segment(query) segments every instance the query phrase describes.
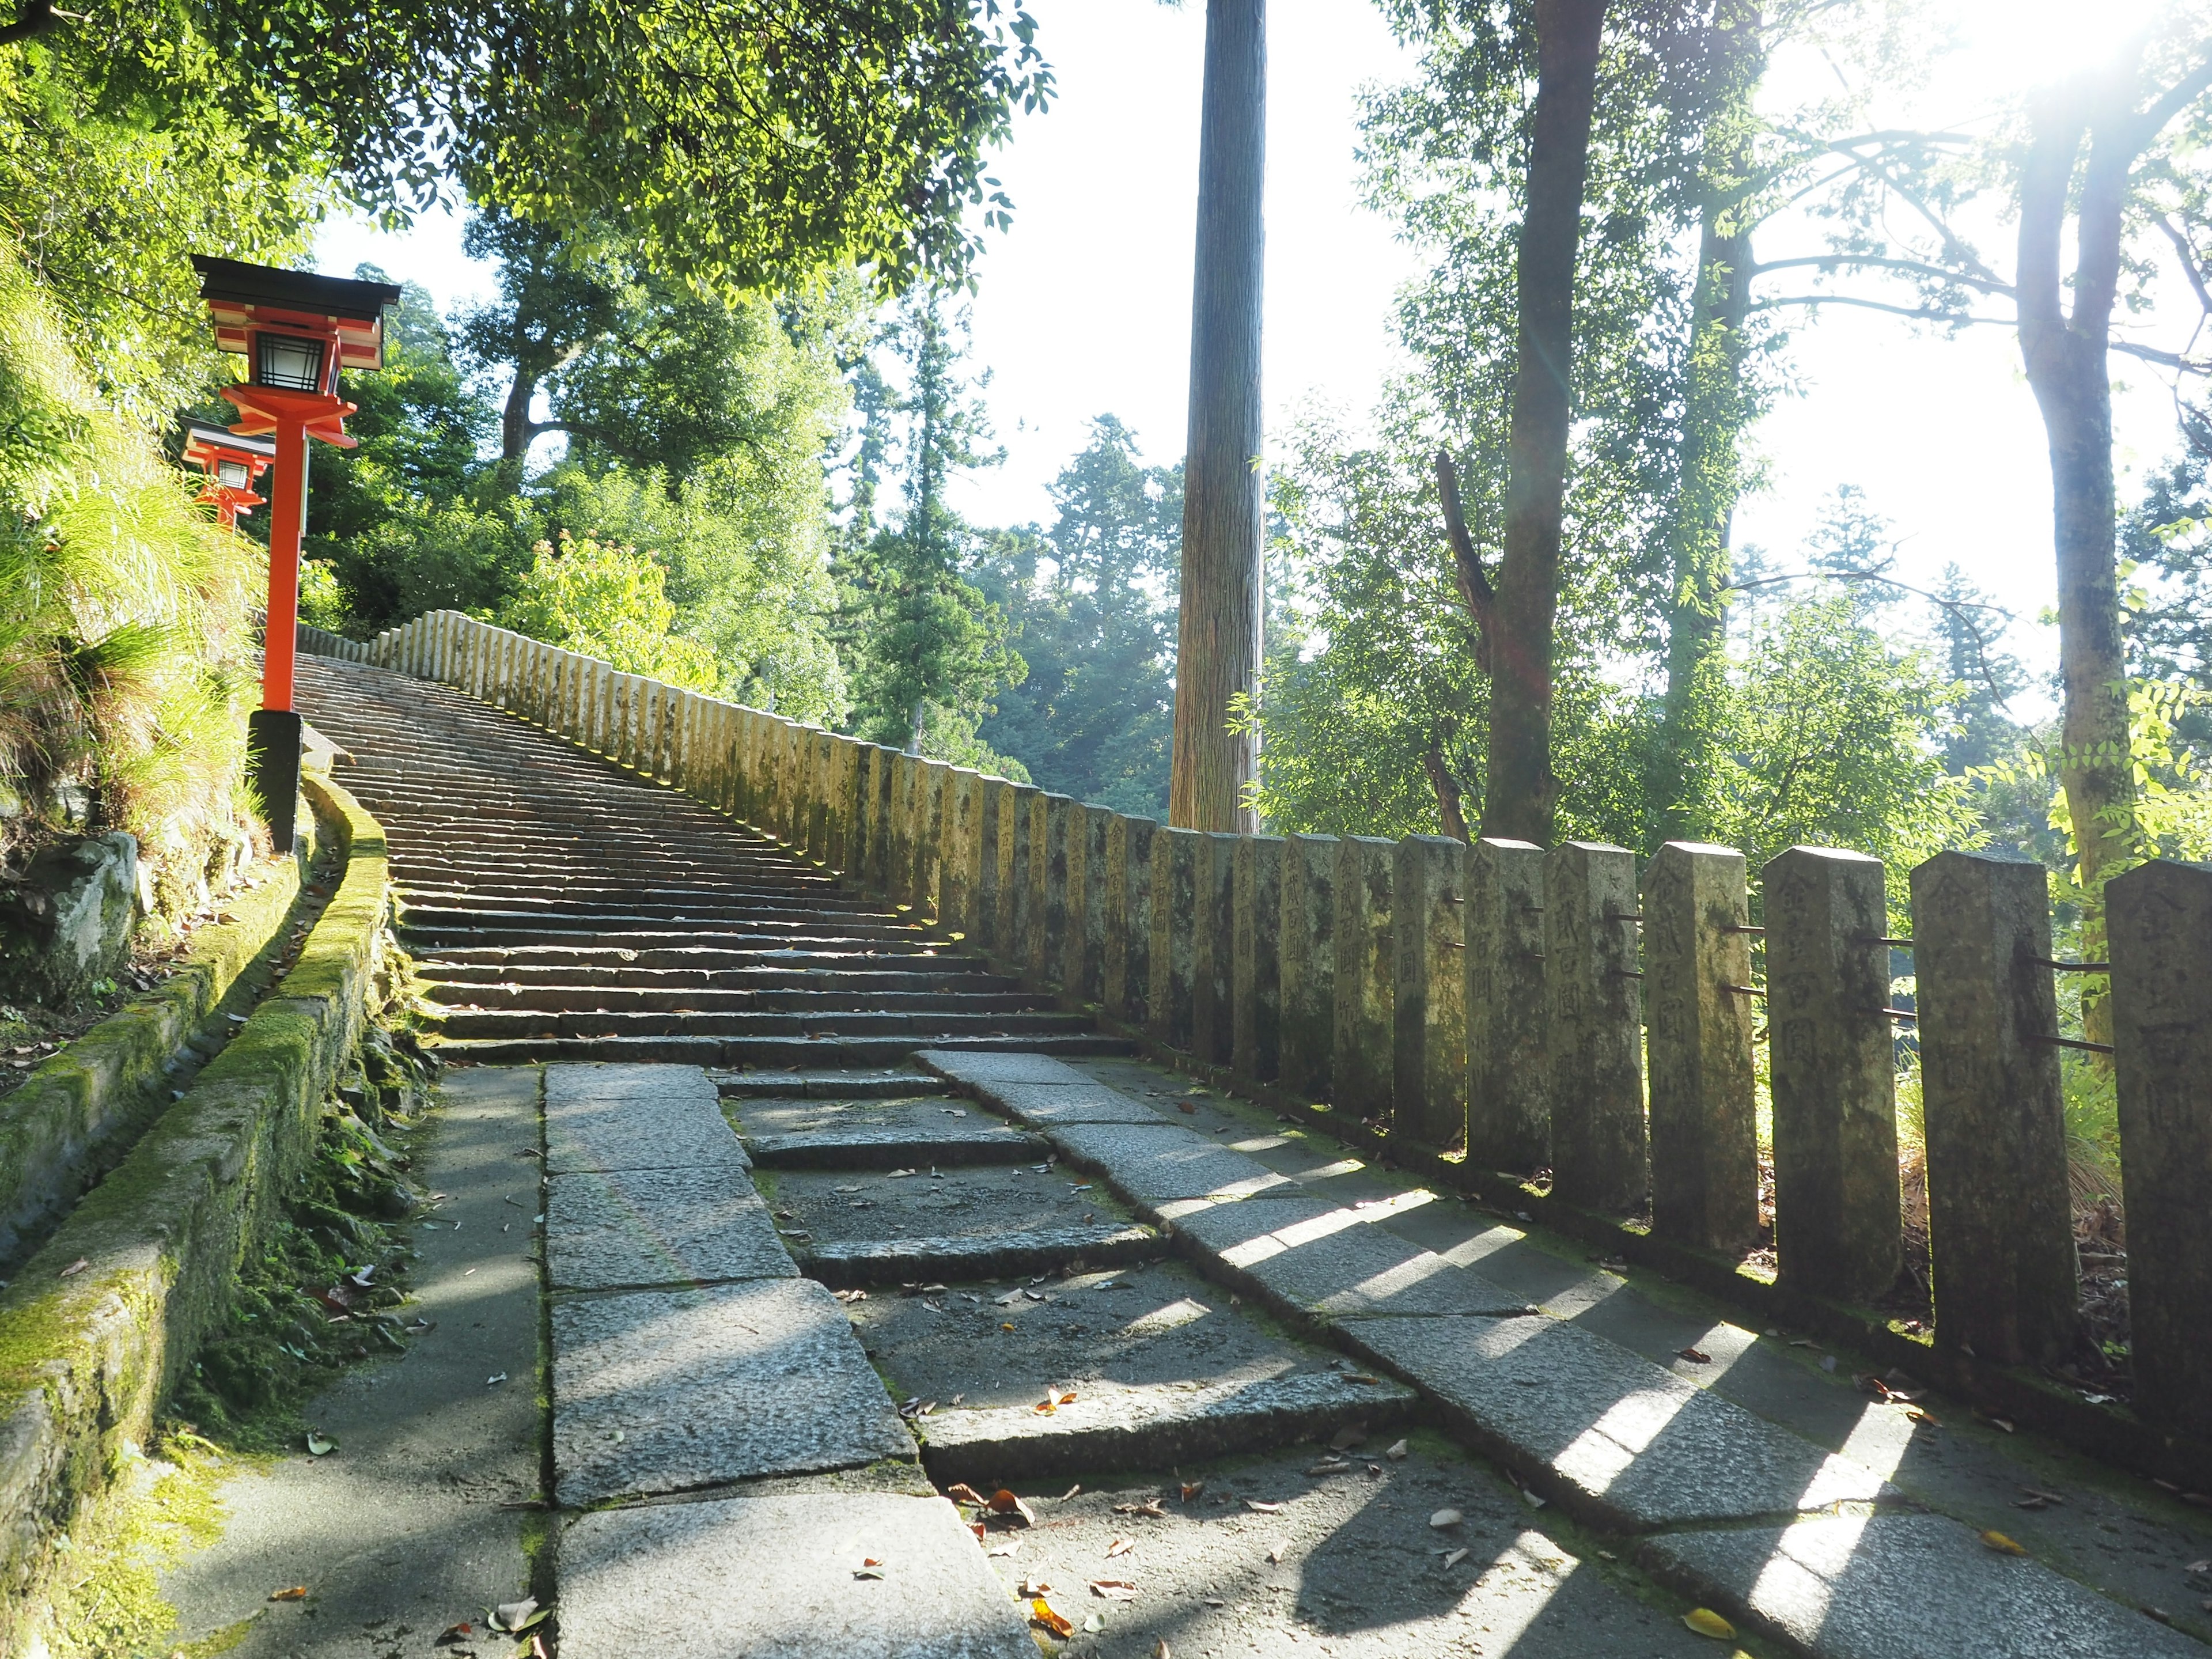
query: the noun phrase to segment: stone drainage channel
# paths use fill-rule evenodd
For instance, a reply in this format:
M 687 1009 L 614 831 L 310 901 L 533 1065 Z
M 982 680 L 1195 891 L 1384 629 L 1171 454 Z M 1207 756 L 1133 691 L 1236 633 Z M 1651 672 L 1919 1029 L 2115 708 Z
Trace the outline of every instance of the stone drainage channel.
M 2133 1504 L 2086 1466 L 2026 1459 L 1994 1430 L 1942 1429 L 1840 1386 L 1812 1354 L 1662 1304 L 1462 1204 L 1433 1200 L 1237 1103 L 1131 1060 L 936 1050 L 911 1069 L 720 1073 L 678 1065 L 557 1064 L 543 1068 L 543 1146 L 515 1147 L 539 1073 L 479 1067 L 448 1077 L 448 1106 L 508 1097 L 519 1111 L 466 1114 L 448 1133 L 445 1181 L 477 1180 L 487 1218 L 540 1158 L 549 1455 L 528 1453 L 530 1405 L 518 1389 L 484 1389 L 475 1368 L 522 1364 L 516 1340 L 451 1267 L 446 1322 L 396 1369 L 442 1364 L 485 1437 L 444 1480 L 507 1502 L 410 1522 L 432 1547 L 427 1568 L 364 1546 L 366 1594 L 270 1620 L 241 1653 L 507 1653 L 505 1636 L 433 1644 L 465 1579 L 480 1601 L 520 1591 L 525 1493 L 550 1480 L 533 1587 L 557 1612 L 544 1630 L 561 1659 L 649 1654 L 1004 1656 L 1589 1655 L 2188 1656 L 2204 1647 L 2136 1608 L 2179 1598 L 2205 1534 Z M 1694 1633 L 1682 1616 L 1701 1604 L 1740 1627 L 1732 1643 Z M 301 1524 L 297 1497 L 252 1524 L 266 1534 Z M 1979 1534 L 1999 1525 L 2024 1553 L 1991 1548 Z M 527 1264 L 520 1226 L 496 1259 Z

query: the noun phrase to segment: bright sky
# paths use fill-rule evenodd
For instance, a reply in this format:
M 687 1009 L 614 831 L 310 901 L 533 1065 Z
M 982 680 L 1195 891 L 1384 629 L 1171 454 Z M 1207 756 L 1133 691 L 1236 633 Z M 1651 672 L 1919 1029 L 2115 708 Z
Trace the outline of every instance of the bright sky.
M 1046 487 L 1098 413 L 1118 414 L 1157 461 L 1179 454 L 1183 434 L 1204 4 L 1137 0 L 1032 0 L 1060 94 L 1045 115 L 1024 119 L 994 168 L 1017 203 L 1014 229 L 991 240 L 974 305 L 975 361 L 994 374 L 988 396 L 1009 461 L 968 482 L 960 507 L 980 521 L 1007 523 L 1047 516 Z M 1929 337 L 1895 320 L 1833 308 L 1799 331 L 1790 352 L 1796 387 L 1758 431 L 1768 487 L 1739 512 L 1738 537 L 1788 559 L 1839 483 L 1857 483 L 1900 538 L 1901 574 L 1927 583 L 1952 559 L 2023 618 L 2014 642 L 2033 664 L 2048 665 L 2056 645 L 2032 620 L 2052 599 L 2050 497 L 2042 430 L 2008 329 L 1975 329 L 1952 341 Z M 1405 75 L 1412 65 L 1366 0 L 1274 0 L 1271 7 L 1266 385 L 1275 429 L 1312 397 L 1359 416 L 1396 362 L 1389 329 L 1393 294 L 1418 271 L 1418 259 L 1356 201 L 1356 100 L 1361 87 Z M 1947 0 L 1962 42 L 1908 112 L 1918 124 L 1972 120 L 2079 49 L 2078 8 L 2062 0 Z M 364 258 L 427 286 L 444 305 L 489 290 L 489 271 L 462 258 L 453 222 L 434 220 L 399 238 L 334 224 L 318 249 L 321 269 L 345 272 Z M 2125 362 L 2116 412 L 2121 467 L 2138 478 L 2173 449 L 2171 392 L 2158 373 Z M 2180 294 L 2140 334 L 2172 348 L 2185 343 L 2194 306 Z M 2001 271 L 2011 269 L 2010 228 L 1992 225 L 1987 248 Z M 1785 225 L 1765 238 L 1765 258 L 1802 243 Z M 2130 0 L 2100 9 L 2117 35 Z

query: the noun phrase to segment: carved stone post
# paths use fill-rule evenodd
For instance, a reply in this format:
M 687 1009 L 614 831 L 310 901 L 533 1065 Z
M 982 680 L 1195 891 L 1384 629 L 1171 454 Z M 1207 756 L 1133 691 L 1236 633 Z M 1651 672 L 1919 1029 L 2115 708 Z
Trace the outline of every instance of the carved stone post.
M 1334 1078 L 1335 930 L 1334 890 L 1339 842 L 1334 836 L 1291 835 L 1284 842 L 1279 963 L 1281 1008 L 1279 1076 L 1284 1089 L 1316 1103 L 1331 1098 Z
M 1616 1213 L 1641 1206 L 1648 1192 L 1648 1158 L 1641 1061 L 1638 906 L 1633 856 L 1624 848 L 1600 843 L 1565 842 L 1545 854 L 1545 963 L 1549 994 L 1553 1194 L 1565 1202 Z
M 1194 878 L 1192 1054 L 1209 1065 L 1228 1065 L 1232 1054 L 1233 1027 L 1231 955 L 1234 938 L 1233 873 L 1237 834 L 1212 831 L 1200 849 Z
M 1103 1003 L 1109 1015 L 1132 1024 L 1144 1024 L 1147 1018 L 1151 966 L 1152 860 L 1158 825 L 1154 820 L 1116 816 L 1108 823 L 1105 949 L 1103 965 Z
M 1377 837 L 1346 836 L 1339 842 L 1335 891 L 1334 1104 L 1363 1121 L 1389 1116 L 1394 1079 L 1395 986 L 1392 878 L 1395 843 Z
M 1206 837 L 1200 831 L 1165 827 L 1154 835 L 1152 894 L 1151 982 L 1147 1002 L 1147 1029 L 1157 1040 L 1188 1053 L 1193 1042 L 1194 982 L 1194 932 L 1198 906 L 1199 867 Z
M 1468 1161 L 1473 1167 L 1526 1175 L 1551 1163 L 1548 1050 L 1549 1004 L 1545 972 L 1543 850 L 1528 842 L 1484 837 L 1472 843 L 1468 860 Z
M 1455 838 L 1417 835 L 1403 837 L 1395 848 L 1393 881 L 1395 966 L 1394 1116 L 1398 1130 L 1431 1147 L 1455 1148 L 1462 1144 L 1466 1125 L 1467 1086 L 1465 927 L 1465 845 Z
M 1232 969 L 1232 1067 L 1240 1077 L 1257 1081 L 1273 1081 L 1279 1071 L 1281 1022 L 1280 968 L 1283 840 L 1273 836 L 1240 836 L 1234 854 Z
M 1064 993 L 1079 1003 L 1097 1003 L 1102 997 L 1104 949 L 1107 831 L 1114 815 L 1108 807 L 1079 804 L 1071 807 L 1067 836 L 1067 884 L 1065 948 L 1060 977 Z

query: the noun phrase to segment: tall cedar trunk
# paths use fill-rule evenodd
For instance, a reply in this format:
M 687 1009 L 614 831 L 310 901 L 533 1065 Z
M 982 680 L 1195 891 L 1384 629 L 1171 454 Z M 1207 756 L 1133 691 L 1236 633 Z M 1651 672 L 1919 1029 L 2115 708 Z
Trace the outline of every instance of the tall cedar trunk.
M 2148 134 L 2136 137 L 2130 76 L 2114 76 L 2110 82 L 2070 86 L 2034 106 L 2021 189 L 2018 270 L 2019 331 L 2026 371 L 2045 424 L 2051 470 L 2063 704 L 2060 775 L 2077 840 L 2081 884 L 2092 890 L 2127 845 L 2127 817 L 2133 794 L 2117 566 L 2108 337 L 2118 280 L 2128 173 Z M 2088 148 L 2079 199 L 2072 315 L 2063 306 L 2062 246 L 2069 193 L 2085 141 Z
M 1753 264 L 1751 203 L 1755 127 L 1752 107 L 1759 52 L 1759 16 L 1755 6 L 1723 2 L 1716 31 L 1716 64 L 1732 93 L 1711 121 L 1701 171 L 1701 242 L 1690 341 L 1680 482 L 1668 534 L 1671 581 L 1666 691 L 1656 775 L 1649 798 L 1656 809 L 1660 839 L 1704 839 L 1710 835 L 1710 769 L 1726 696 L 1726 614 L 1733 511 L 1741 487 L 1740 438 L 1751 409 L 1743 379 Z
M 1169 822 L 1177 827 L 1213 831 L 1255 830 L 1258 823 L 1244 797 L 1256 775 L 1257 735 L 1230 731 L 1231 701 L 1259 692 L 1262 588 L 1261 366 L 1266 46 L 1264 0 L 1208 0 L 1200 146 L 1175 721 Z
M 1572 368 L 1572 296 L 1598 60 L 1607 0 L 1537 0 L 1538 74 L 1525 210 L 1517 261 L 1517 354 L 1509 434 L 1503 549 L 1498 577 L 1483 834 L 1550 844 L 1558 786 L 1550 762 L 1554 626 L 1558 603 Z
M 529 359 L 518 354 L 514 378 L 501 412 L 501 465 L 518 471 L 533 436 L 530 410 L 541 378 L 536 367 Z

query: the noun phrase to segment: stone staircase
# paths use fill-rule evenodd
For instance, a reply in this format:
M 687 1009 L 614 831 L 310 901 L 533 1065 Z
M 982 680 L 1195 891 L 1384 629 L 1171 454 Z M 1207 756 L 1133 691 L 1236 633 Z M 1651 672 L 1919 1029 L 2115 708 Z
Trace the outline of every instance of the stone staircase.
M 2212 1631 L 2212 1534 L 2188 1506 L 1975 1420 L 1964 1404 L 1877 1386 L 1790 1332 L 1747 1330 L 1673 1288 L 1651 1296 L 1578 1249 L 1367 1164 L 1288 1119 L 1180 1079 L 731 818 L 445 686 L 362 665 L 302 659 L 302 711 L 352 757 L 339 775 L 386 825 L 417 969 L 443 1016 L 449 1105 L 513 1093 L 538 1115 L 535 1273 L 547 1315 L 553 1562 L 560 1659 L 683 1651 L 716 1659 L 1021 1659 L 1040 1650 L 1095 1659 L 1398 1659 L 1402 1654 L 1696 1659 L 1735 1620 L 1758 1653 L 1825 1659 L 2193 1659 Z M 461 1237 L 511 1254 L 501 1223 Z
M 927 938 L 908 922 L 720 814 L 444 686 L 361 664 L 304 656 L 298 665 L 300 708 L 314 726 L 352 755 L 343 781 L 387 830 L 400 896 L 403 937 L 442 1017 L 445 1057 L 486 1064 L 597 1060 L 690 1063 L 714 1068 L 883 1066 L 925 1046 L 1101 1054 L 1128 1048 L 1018 984 Z

